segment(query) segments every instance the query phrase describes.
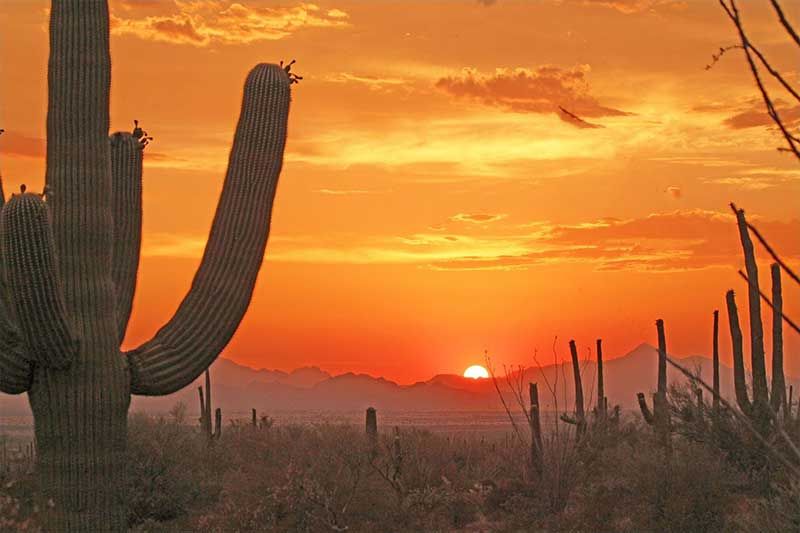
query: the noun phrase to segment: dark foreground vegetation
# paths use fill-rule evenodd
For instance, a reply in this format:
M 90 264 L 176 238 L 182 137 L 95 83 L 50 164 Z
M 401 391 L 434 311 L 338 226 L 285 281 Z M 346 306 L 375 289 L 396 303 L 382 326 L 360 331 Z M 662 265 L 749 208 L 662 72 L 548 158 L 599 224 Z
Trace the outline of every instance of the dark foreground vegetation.
M 698 430 L 687 418 L 678 416 L 683 402 L 691 398 L 690 391 L 672 390 L 670 397 L 675 416 L 670 449 L 664 449 L 654 431 L 635 414 L 624 414 L 618 422 L 591 425 L 577 445 L 574 426 L 560 424 L 544 434 L 542 468 L 532 468 L 529 442 L 512 434 L 496 439 L 452 437 L 411 429 L 381 434 L 376 442 L 361 428 L 333 425 L 279 426 L 266 423 L 226 426 L 219 437 L 211 440 L 195 426 L 186 425 L 181 408 L 166 417 L 132 416 L 130 422 L 128 517 L 131 531 L 727 531 L 792 531 L 800 529 L 800 490 L 782 466 L 730 418 L 722 416 L 716 429 Z M 34 500 L 38 491 L 31 473 L 15 468 L 4 472 L 0 492 L 0 530 L 38 530 L 37 517 L 44 502 Z

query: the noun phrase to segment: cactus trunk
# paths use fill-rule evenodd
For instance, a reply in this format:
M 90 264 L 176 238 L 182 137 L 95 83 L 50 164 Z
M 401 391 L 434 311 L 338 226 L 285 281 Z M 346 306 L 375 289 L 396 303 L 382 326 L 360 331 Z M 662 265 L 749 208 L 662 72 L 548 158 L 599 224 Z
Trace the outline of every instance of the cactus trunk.
M 604 381 L 603 366 L 602 339 L 597 339 L 596 343 L 597 365 L 597 380 L 598 388 L 597 409 L 598 415 L 601 419 L 605 419 L 607 415 L 607 400 L 605 396 Z
M 772 320 L 772 348 L 773 352 L 772 357 L 772 381 L 770 402 L 772 408 L 776 413 L 782 408 L 786 409 L 786 398 L 783 355 L 783 330 L 782 299 L 780 268 L 780 264 L 774 263 L 771 266 L 772 290 L 772 307 L 773 311 Z
M 117 331 L 109 317 L 115 317 L 114 287 L 111 277 L 112 218 L 111 213 L 110 149 L 108 142 L 110 70 L 108 9 L 105 2 L 76 2 L 53 0 L 51 12 L 47 136 L 47 186 L 57 193 L 47 202 L 51 213 L 58 273 L 67 312 L 81 345 L 67 370 L 37 365 L 29 393 L 39 451 L 38 469 L 43 497 L 56 503 L 45 516 L 45 529 L 76 531 L 126 528 L 127 518 L 121 498 L 127 433 L 127 412 L 130 400 L 128 367 L 120 353 Z
M 538 387 L 538 383 L 529 383 L 529 396 L 530 404 L 529 415 L 531 438 L 531 459 L 533 467 L 536 472 L 541 473 L 543 469 L 543 447 L 541 431 L 540 410 Z
M 712 344 L 713 386 L 713 411 L 716 416 L 718 414 L 720 407 L 720 372 L 719 349 L 719 311 L 715 310 L 713 313 L 713 333 Z
M 573 371 L 575 394 L 575 410 L 577 426 L 577 432 L 579 436 L 583 435 L 586 429 L 584 400 L 582 384 L 580 367 L 575 340 L 570 340 L 569 344 Z
M 726 301 L 728 313 L 730 330 L 734 369 L 734 386 L 737 403 L 742 411 L 748 415 L 751 411 L 751 407 L 745 379 L 745 373 L 743 349 L 743 335 L 740 326 L 734 292 L 731 290 L 726 293 Z

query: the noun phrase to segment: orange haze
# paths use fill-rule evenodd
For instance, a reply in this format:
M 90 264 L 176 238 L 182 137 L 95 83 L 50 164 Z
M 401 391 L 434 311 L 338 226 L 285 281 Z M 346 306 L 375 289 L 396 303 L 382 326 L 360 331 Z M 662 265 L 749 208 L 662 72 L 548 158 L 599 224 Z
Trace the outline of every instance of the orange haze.
M 306 77 L 294 91 L 288 146 L 266 261 L 248 314 L 225 355 L 245 365 L 284 369 L 316 364 L 332 372 L 360 371 L 408 382 L 482 363 L 485 349 L 498 364 L 530 363 L 534 350 L 549 359 L 554 336 L 563 358 L 567 340 L 574 336 L 584 352 L 602 335 L 609 356 L 620 355 L 644 340 L 654 342 L 656 317 L 666 320 L 670 350 L 678 354 L 709 353 L 712 310 L 723 307 L 725 289 L 738 289 L 740 308 L 747 306 L 736 271 L 741 262 L 735 227 L 726 204 L 735 200 L 795 265 L 800 257 L 800 166 L 775 148 L 782 143 L 769 124 L 742 58 L 735 49 L 710 71 L 704 69 L 714 51 L 735 41 L 734 31 L 715 2 L 659 0 L 423 1 L 389 2 L 325 0 L 318 3 L 210 0 L 114 0 L 112 127 L 128 130 L 136 117 L 156 139 L 145 154 L 145 236 L 139 286 L 127 346 L 147 340 L 173 312 L 192 280 L 220 190 L 246 71 L 257 62 L 297 58 L 296 72 Z M 0 15 L 3 90 L 0 105 L 2 168 L 7 193 L 24 182 L 35 189 L 42 186 L 46 100 L 47 1 L 6 0 Z M 747 26 L 764 51 L 797 79 L 796 55 L 764 2 L 744 5 Z M 787 332 L 788 372 L 800 376 L 799 337 Z M 798 287 L 784 283 L 787 313 L 799 317 Z M 800 3 L 785 2 L 789 15 L 798 21 Z M 723 359 L 729 360 L 727 328 L 722 328 Z M 761 277 L 768 290 L 766 262 Z

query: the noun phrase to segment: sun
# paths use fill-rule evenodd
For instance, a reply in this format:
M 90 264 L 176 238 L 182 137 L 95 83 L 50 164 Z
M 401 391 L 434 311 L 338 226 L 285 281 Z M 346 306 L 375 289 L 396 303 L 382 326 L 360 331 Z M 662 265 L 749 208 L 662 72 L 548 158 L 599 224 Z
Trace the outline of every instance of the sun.
M 463 374 L 465 378 L 477 379 L 488 378 L 489 376 L 487 369 L 480 365 L 472 365 L 465 370 Z

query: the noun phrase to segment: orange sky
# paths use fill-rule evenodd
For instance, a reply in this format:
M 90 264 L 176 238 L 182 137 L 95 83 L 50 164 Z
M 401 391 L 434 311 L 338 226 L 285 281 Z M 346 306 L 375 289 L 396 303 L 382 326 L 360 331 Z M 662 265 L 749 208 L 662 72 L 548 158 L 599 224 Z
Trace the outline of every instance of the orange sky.
M 245 74 L 257 62 L 297 58 L 296 71 L 306 78 L 294 91 L 288 143 L 265 264 L 249 312 L 225 355 L 250 366 L 287 369 L 314 364 L 333 372 L 360 371 L 408 382 L 482 362 L 484 348 L 500 363 L 530 363 L 534 349 L 548 356 L 557 334 L 561 357 L 571 336 L 585 349 L 602 335 L 608 355 L 620 355 L 642 341 L 655 342 L 655 318 L 665 318 L 670 349 L 678 354 L 709 353 L 712 309 L 724 306 L 724 290 L 735 287 L 742 311 L 747 303 L 736 270 L 741 262 L 735 226 L 726 202 L 735 201 L 794 264 L 800 257 L 800 165 L 777 149 L 782 139 L 770 128 L 741 55 L 734 50 L 710 71 L 703 69 L 716 49 L 734 43 L 734 31 L 715 2 L 698 0 L 376 1 L 273 2 L 250 0 L 112 0 L 112 128 L 128 130 L 136 117 L 156 139 L 145 153 L 145 234 L 139 286 L 126 346 L 146 340 L 169 318 L 187 289 L 200 257 L 222 183 Z M 42 184 L 46 103 L 47 1 L 6 0 L 0 13 L 2 163 L 5 191 Z M 742 2 L 747 27 L 765 52 L 798 83 L 797 58 L 764 1 Z M 787 331 L 788 371 L 800 376 L 799 337 Z M 784 283 L 787 314 L 800 316 L 797 287 Z M 800 108 L 781 101 L 786 117 L 800 123 Z M 800 20 L 800 3 L 784 2 L 790 18 Z M 723 358 L 729 361 L 727 328 L 722 329 Z

